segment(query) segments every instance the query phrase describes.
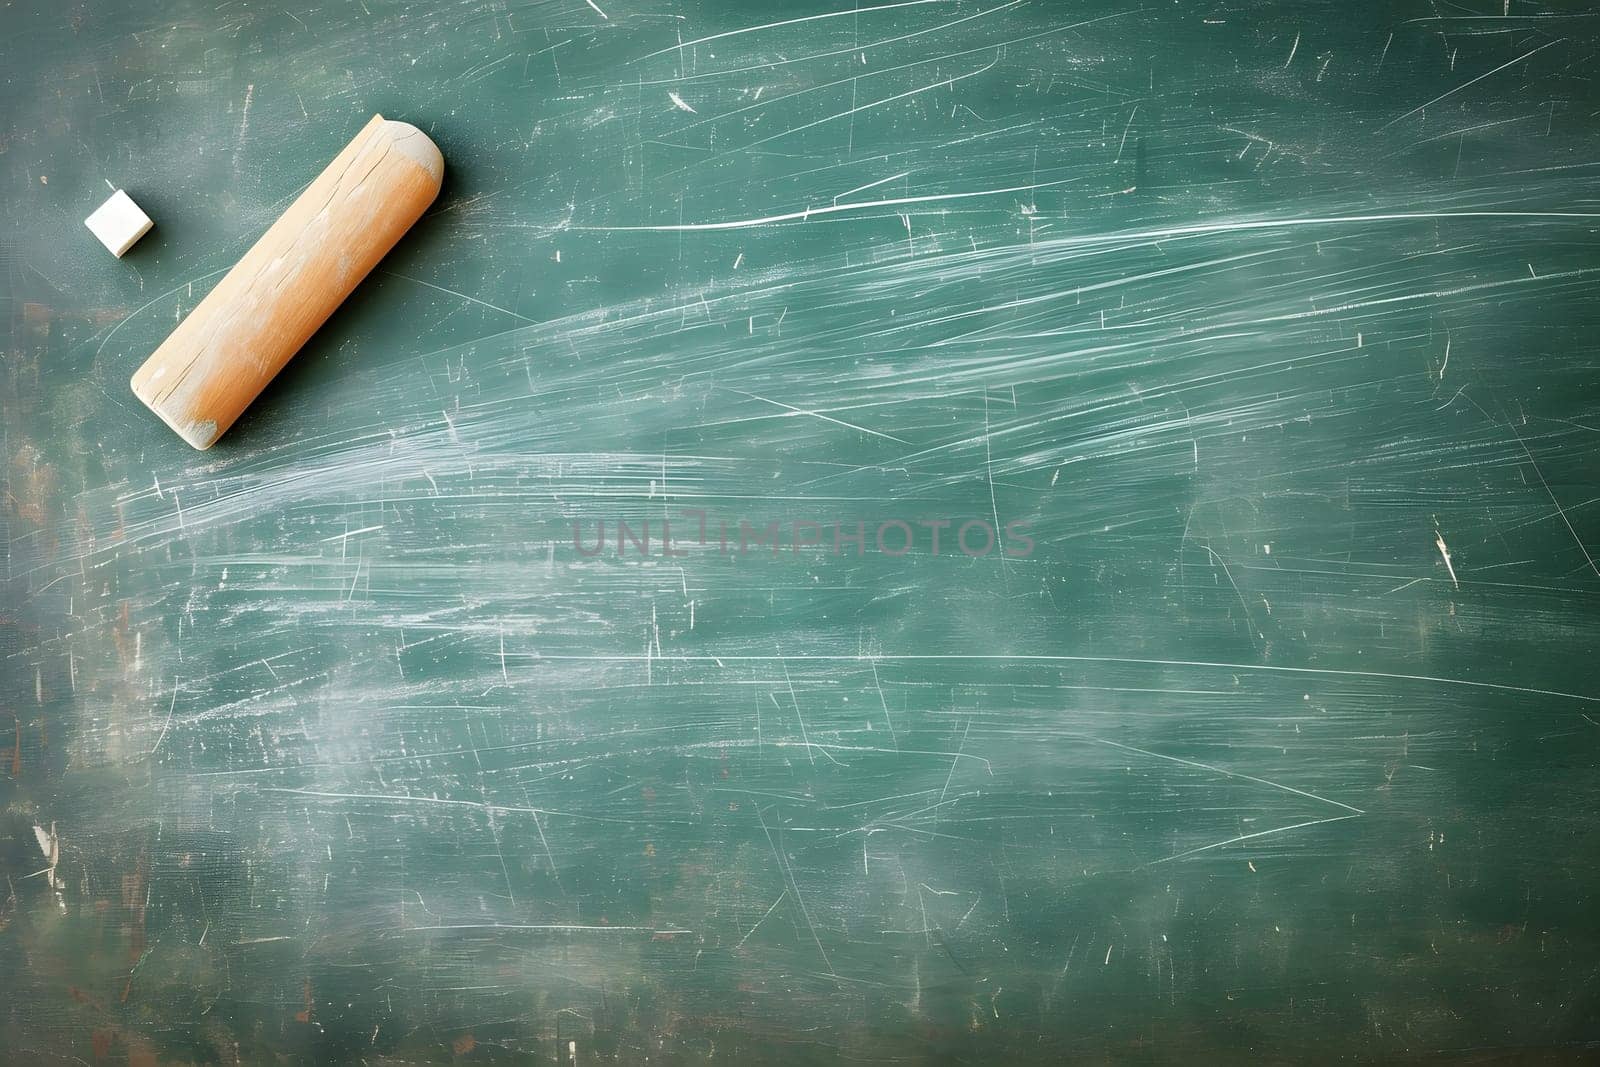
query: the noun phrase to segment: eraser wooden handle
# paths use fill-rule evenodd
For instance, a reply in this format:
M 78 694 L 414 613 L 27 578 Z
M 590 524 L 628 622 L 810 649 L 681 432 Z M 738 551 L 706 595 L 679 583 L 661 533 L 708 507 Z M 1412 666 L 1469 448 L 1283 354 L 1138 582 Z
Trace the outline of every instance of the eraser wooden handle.
M 132 391 L 193 447 L 205 450 L 217 440 L 431 204 L 442 187 L 443 157 L 432 140 L 414 126 L 376 116 L 312 183 L 132 376 Z

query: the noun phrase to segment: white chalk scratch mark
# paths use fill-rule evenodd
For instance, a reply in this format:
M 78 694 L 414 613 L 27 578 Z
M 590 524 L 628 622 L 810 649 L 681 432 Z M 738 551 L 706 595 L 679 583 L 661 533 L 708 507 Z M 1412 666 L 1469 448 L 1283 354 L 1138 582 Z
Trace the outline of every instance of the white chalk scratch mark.
M 555 924 L 473 923 L 408 926 L 404 932 L 474 931 L 497 930 L 520 932 L 618 933 L 625 932 L 646 932 L 656 935 L 688 935 L 694 932 L 683 928 L 669 928 L 659 929 L 647 926 L 625 925 Z M 257 942 L 283 940 L 289 940 L 285 937 L 256 939 Z
M 547 860 L 550 866 L 551 875 L 557 886 L 558 890 L 565 892 L 560 880 L 555 860 L 543 827 L 539 812 L 535 809 L 531 813 L 542 845 L 546 853 Z
M 906 171 L 895 175 L 873 181 L 838 194 L 833 197 L 833 203 L 837 204 L 839 200 L 845 197 L 890 183 L 909 176 L 911 172 Z
M 815 765 L 815 758 L 797 696 L 788 670 L 787 663 L 780 654 L 780 660 L 789 694 L 801 731 L 802 741 L 805 746 L 808 758 L 812 765 Z
M 374 525 L 320 539 L 320 543 L 324 543 L 336 540 L 343 542 L 349 538 L 362 534 L 376 531 L 384 529 L 384 525 Z
M 1468 81 L 1403 114 L 1379 127 L 1377 132 L 1381 132 L 1410 117 L 1491 76 L 1523 62 L 1539 52 L 1564 42 L 1565 37 L 1542 45 L 1514 59 Z
M 1401 585 L 1388 590 L 1382 595 L 1387 596 L 1405 589 L 1422 582 L 1429 580 L 1425 577 L 1420 577 L 1411 580 Z
M 939 804 L 943 803 L 953 776 L 962 754 L 970 730 L 971 718 L 966 722 L 961 741 L 952 760 L 950 770 L 939 796 Z
M 880 702 L 891 736 L 891 740 L 898 752 L 898 737 L 888 708 L 886 699 L 878 673 L 876 659 L 870 660 L 875 688 L 880 698 Z
M 1460 589 L 1456 573 L 1453 566 L 1452 558 L 1445 541 L 1440 533 L 1436 530 L 1436 546 L 1442 557 L 1455 589 Z
M 1122 136 L 1117 155 L 1113 162 L 1119 163 L 1126 145 L 1126 141 L 1139 109 L 1141 105 L 1136 104 L 1133 108 L 1126 125 Z
M 625 226 L 573 226 L 573 230 L 612 232 L 707 232 L 752 228 L 808 220 L 812 218 L 866 209 L 963 200 L 1032 191 L 1067 184 L 1068 179 L 1030 185 L 966 192 L 895 198 L 824 206 L 761 217 L 713 222 Z
M 827 953 L 822 943 L 807 909 L 790 865 L 782 850 L 765 822 L 760 806 L 756 804 L 756 814 L 772 850 L 789 882 L 789 888 L 795 895 L 797 904 L 830 975 L 837 977 Z
M 38 824 L 33 825 L 35 838 L 48 866 L 43 872 L 47 884 L 58 890 L 64 888 L 64 883 L 56 874 L 60 858 L 60 841 L 56 829 L 56 825 L 53 821 L 48 831 Z
M 1281 783 L 1218 767 L 1143 749 L 1102 738 L 1090 736 L 1087 740 L 1153 758 L 1160 759 L 1242 780 L 1250 781 L 1331 805 L 1359 815 L 1366 814 L 1362 809 Z
M 254 93 L 254 83 L 247 85 L 247 90 L 243 101 L 241 122 L 238 134 L 238 143 L 242 146 L 248 132 L 251 106 Z
M 1000 541 L 1004 527 L 999 519 L 996 490 L 994 485 L 988 388 L 985 383 L 983 390 L 985 472 L 988 485 L 996 540 Z M 1002 541 L 1000 558 L 1003 571 L 1006 557 Z
M 1527 445 L 1508 418 L 1506 424 L 1524 452 L 1558 514 L 1593 572 L 1600 578 L 1600 569 L 1577 533 L 1565 510 L 1549 485 Z
M 179 688 L 175 686 L 167 715 L 162 730 L 150 752 L 147 758 L 153 758 L 159 749 L 170 727 L 175 707 L 176 699 L 179 693 Z
M 1237 597 L 1245 614 L 1246 623 L 1253 647 L 1258 644 L 1257 635 L 1253 619 L 1250 614 L 1249 607 L 1225 560 L 1208 546 L 1202 546 L 1217 564 L 1221 566 Z
M 1346 814 L 1320 819 L 1306 821 L 1257 832 L 1239 835 L 1227 839 L 1191 849 L 1153 861 L 1146 866 L 1154 866 L 1175 861 L 1201 853 L 1233 844 L 1289 832 L 1294 830 L 1333 823 L 1359 817 L 1355 814 Z
M 767 911 L 736 944 L 735 949 L 742 947 L 755 932 L 787 897 L 789 890 L 785 888 Z
M 391 271 L 384 271 L 385 274 L 447 294 L 510 316 L 526 323 L 538 325 L 538 320 L 532 319 L 500 306 L 490 303 L 461 292 L 407 275 Z
M 781 408 L 794 414 L 809 416 L 863 433 L 905 445 L 911 445 L 908 441 L 835 418 L 817 411 L 795 407 L 758 395 L 737 390 L 728 390 L 744 396 Z
M 875 659 L 887 662 L 1016 662 L 1117 664 L 1190 668 L 1321 677 L 1338 677 L 1409 682 L 1420 684 L 1446 685 L 1550 697 L 1600 705 L 1600 695 L 1455 677 L 1257 663 L 1166 659 L 1124 656 L 1009 653 L 862 653 L 856 654 L 816 654 L 793 657 L 809 663 L 866 663 Z M 676 664 L 776 662 L 778 655 L 673 655 L 662 660 Z M 637 663 L 643 657 L 626 654 L 573 654 L 547 653 L 539 657 L 548 662 Z M 851 751 L 847 746 L 832 746 Z
M 949 0 L 902 0 L 898 2 L 870 7 L 860 7 L 784 20 L 728 31 L 675 44 L 670 47 L 646 54 L 630 62 L 638 62 L 706 43 L 782 27 L 847 16 L 855 16 L 875 12 L 945 2 Z

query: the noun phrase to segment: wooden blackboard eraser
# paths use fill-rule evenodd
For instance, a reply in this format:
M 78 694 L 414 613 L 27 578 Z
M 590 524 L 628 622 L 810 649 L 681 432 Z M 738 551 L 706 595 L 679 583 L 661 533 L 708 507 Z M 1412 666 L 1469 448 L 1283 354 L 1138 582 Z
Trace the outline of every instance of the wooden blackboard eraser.
M 376 115 L 308 187 L 131 377 L 133 393 L 193 447 L 205 450 L 217 440 L 433 202 L 442 186 L 443 158 L 433 141 L 416 127 Z

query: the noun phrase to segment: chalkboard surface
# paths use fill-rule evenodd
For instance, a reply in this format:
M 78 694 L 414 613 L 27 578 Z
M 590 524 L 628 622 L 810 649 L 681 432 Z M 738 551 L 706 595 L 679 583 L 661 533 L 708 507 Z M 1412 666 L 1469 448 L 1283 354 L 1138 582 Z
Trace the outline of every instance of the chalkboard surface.
M 1581 1055 L 1600 1039 L 1600 613 L 1600 101 L 1596 11 L 1531 3 L 1074 4 L 1057 0 L 914 0 L 869 4 L 635 0 L 85 4 L 0 10 L 3 314 L 0 660 L 0 1005 L 4 1058 L 17 1064 L 1207 1061 Z M 193 453 L 132 398 L 128 374 L 374 112 L 428 130 L 449 167 L 440 202 L 214 451 Z M 106 256 L 80 222 L 114 187 L 127 188 L 157 226 L 123 261 Z

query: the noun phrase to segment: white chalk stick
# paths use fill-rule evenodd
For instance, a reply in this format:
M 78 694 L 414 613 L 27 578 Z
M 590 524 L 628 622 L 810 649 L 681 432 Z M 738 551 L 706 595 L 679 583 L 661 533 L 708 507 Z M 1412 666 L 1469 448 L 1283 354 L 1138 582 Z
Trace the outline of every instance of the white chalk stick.
M 112 254 L 119 258 L 153 227 L 153 222 L 145 213 L 124 191 L 119 189 L 85 220 L 85 225 Z

